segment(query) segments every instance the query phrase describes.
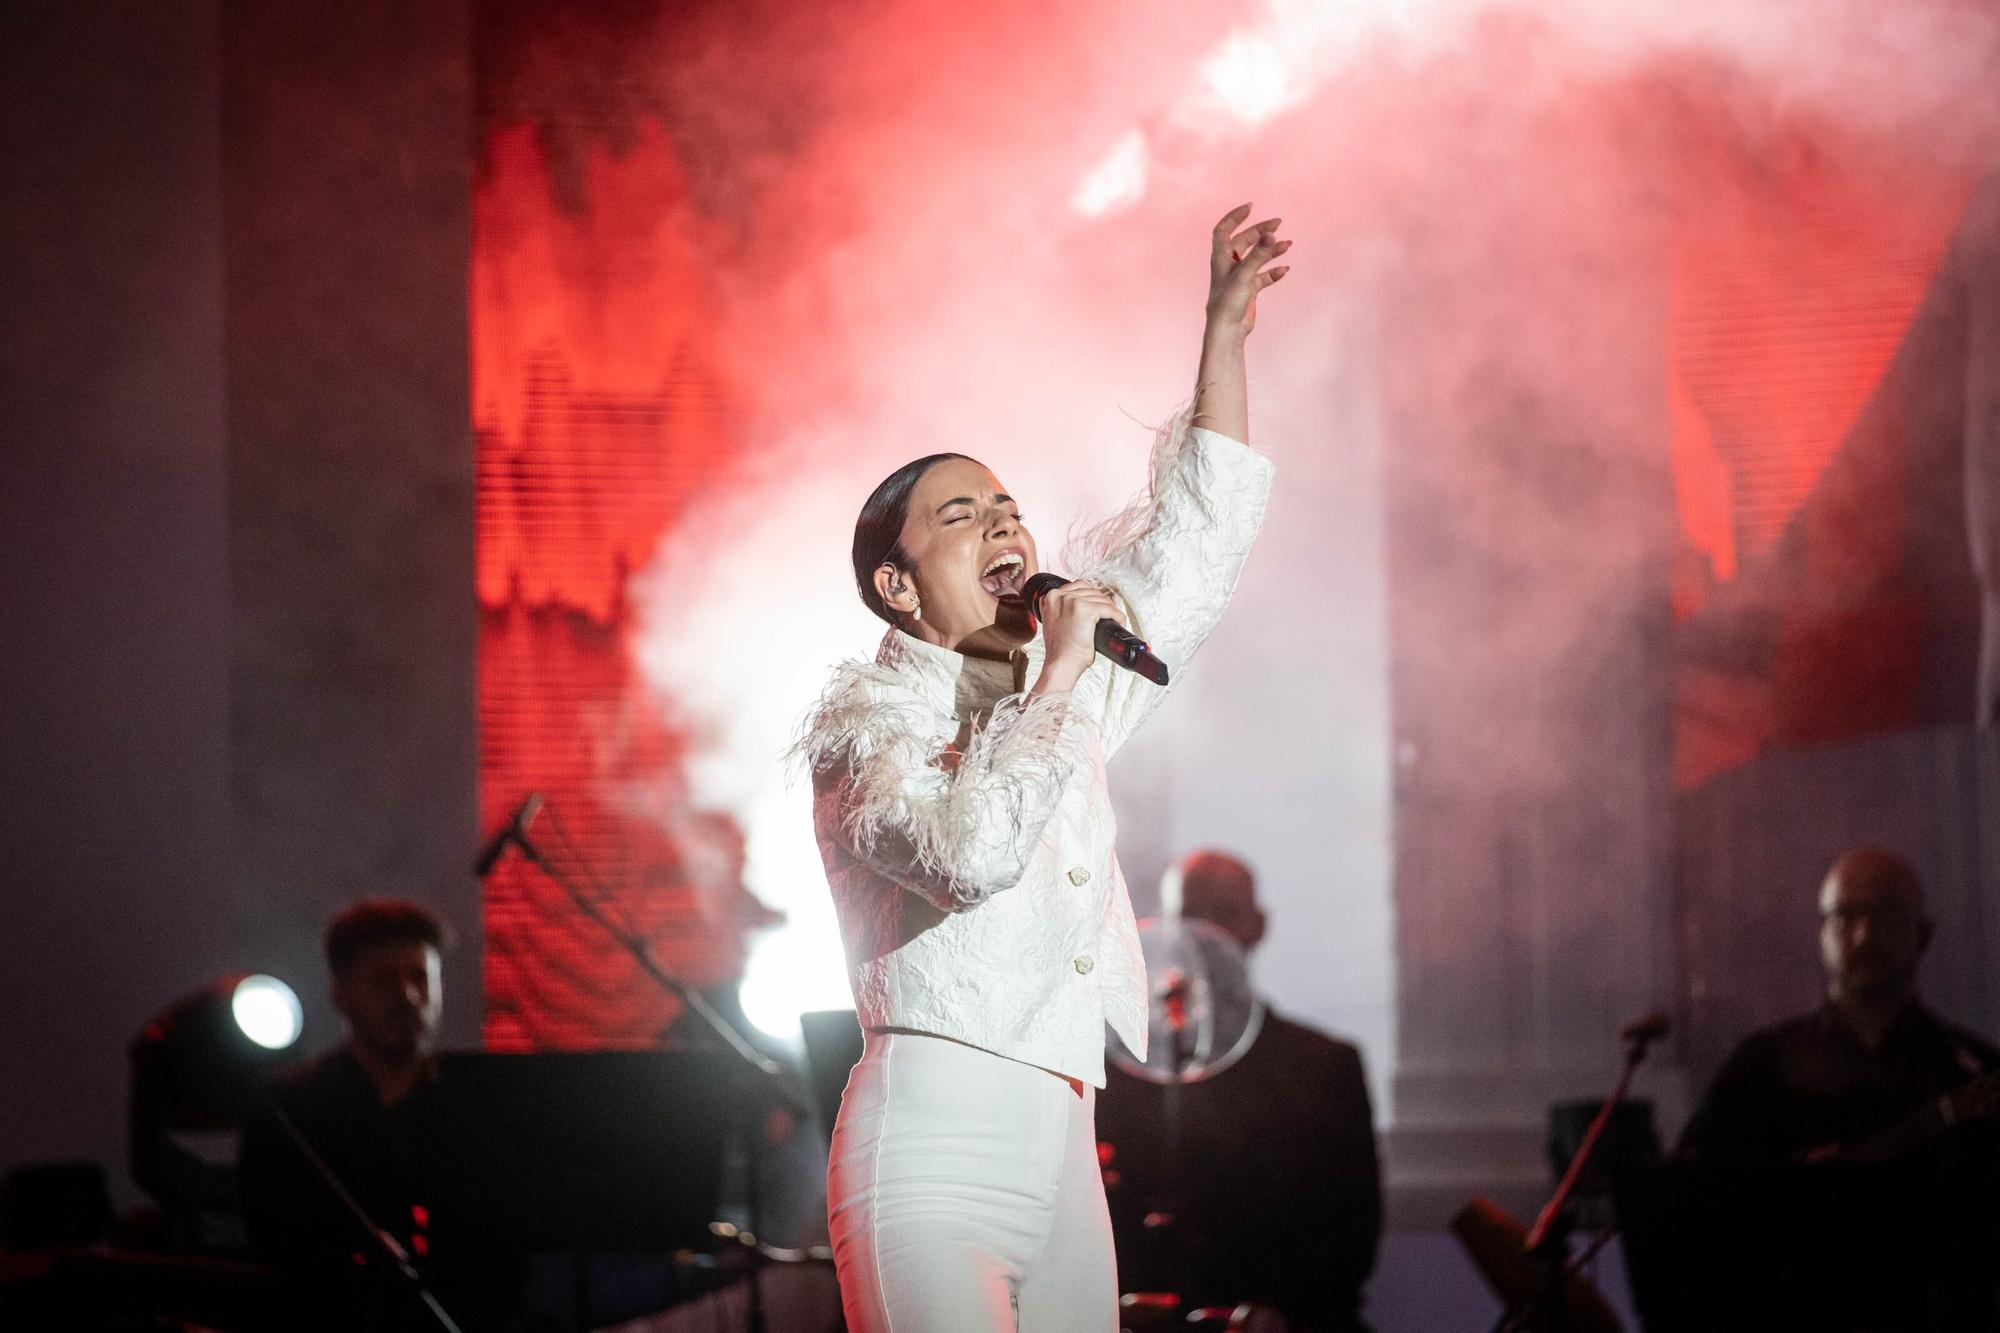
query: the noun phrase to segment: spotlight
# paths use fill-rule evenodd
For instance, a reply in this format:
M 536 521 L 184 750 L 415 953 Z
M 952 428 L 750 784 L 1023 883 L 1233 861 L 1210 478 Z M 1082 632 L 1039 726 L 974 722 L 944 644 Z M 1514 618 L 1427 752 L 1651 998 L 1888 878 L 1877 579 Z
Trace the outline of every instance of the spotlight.
M 288 1049 L 297 1041 L 303 1026 L 303 1010 L 295 992 L 285 982 L 267 975 L 257 974 L 246 977 L 235 985 L 231 998 L 231 1012 L 240 1030 L 255 1043 L 266 1050 L 281 1051 Z
M 159 1098 L 159 1109 L 173 1128 L 193 1131 L 234 1126 L 262 1076 L 296 1041 L 302 1028 L 303 1011 L 295 992 L 280 979 L 262 974 L 227 974 L 164 1008 L 147 1023 L 130 1047 L 136 1084 Z
M 168 1005 L 147 1023 L 131 1044 L 130 1152 L 134 1179 L 160 1202 L 177 1248 L 223 1249 L 240 1242 L 233 1163 L 235 1135 L 257 1097 L 260 1081 L 296 1043 L 303 1028 L 303 1011 L 295 992 L 277 977 L 234 972 Z M 230 1142 L 203 1146 L 202 1138 L 220 1135 Z

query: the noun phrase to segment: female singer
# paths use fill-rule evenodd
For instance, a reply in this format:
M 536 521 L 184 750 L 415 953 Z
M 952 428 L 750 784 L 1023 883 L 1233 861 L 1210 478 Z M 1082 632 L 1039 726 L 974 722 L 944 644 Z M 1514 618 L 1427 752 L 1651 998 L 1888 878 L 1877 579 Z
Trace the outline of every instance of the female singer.
M 981 463 L 954 453 L 921 458 L 892 473 L 865 502 L 854 531 L 853 566 L 862 602 L 890 625 L 873 664 L 840 668 L 799 744 L 814 777 L 816 831 L 838 911 L 865 1048 L 843 1096 L 829 1164 L 829 1217 L 846 1320 L 853 1333 L 1115 1330 L 1119 1321 L 1112 1238 L 1094 1146 L 1094 1091 L 1102 1085 L 1105 1023 L 1142 1055 L 1147 1033 L 1147 985 L 1131 907 L 1116 860 L 1104 764 L 1166 692 L 1095 654 L 1095 624 L 1108 616 L 1137 632 L 1176 675 L 1219 618 L 1262 520 L 1272 465 L 1250 449 L 1243 351 L 1260 290 L 1284 276 L 1277 218 L 1246 227 L 1247 204 L 1222 217 L 1211 234 L 1210 283 L 1196 394 L 1188 413 L 1160 433 L 1149 496 L 1111 526 L 1103 559 L 1044 599 L 1040 634 L 1020 591 L 1039 558 L 1016 502 Z

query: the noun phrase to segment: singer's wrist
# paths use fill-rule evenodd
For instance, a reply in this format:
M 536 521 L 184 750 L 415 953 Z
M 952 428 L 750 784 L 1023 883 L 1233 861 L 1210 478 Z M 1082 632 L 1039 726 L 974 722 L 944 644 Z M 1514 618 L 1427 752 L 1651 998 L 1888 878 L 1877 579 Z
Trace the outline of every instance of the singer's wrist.
M 1205 331 L 1197 374 L 1197 388 L 1190 415 L 1190 425 L 1203 427 L 1244 443 L 1249 441 L 1248 401 L 1243 337 L 1240 331 L 1233 333 L 1211 327 Z
M 1041 672 L 1029 692 L 1034 695 L 1069 694 L 1083 674 L 1083 667 L 1057 659 L 1046 660 Z
M 1248 334 L 1242 327 L 1240 321 L 1227 318 L 1210 309 L 1206 314 L 1203 333 L 1203 348 L 1205 352 L 1242 357 L 1247 345 Z

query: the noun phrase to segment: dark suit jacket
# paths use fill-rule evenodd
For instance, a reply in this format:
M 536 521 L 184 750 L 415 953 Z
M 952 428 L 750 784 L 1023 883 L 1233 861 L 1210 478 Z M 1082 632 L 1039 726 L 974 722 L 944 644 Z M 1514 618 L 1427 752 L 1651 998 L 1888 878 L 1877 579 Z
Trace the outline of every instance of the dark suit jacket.
M 1171 1089 L 1133 1078 L 1113 1068 L 1098 1104 L 1098 1134 L 1118 1252 L 1121 1288 L 1126 1291 L 1173 1291 L 1200 1305 L 1253 1301 L 1280 1307 L 1300 1330 L 1358 1329 L 1362 1287 L 1374 1267 L 1381 1226 L 1381 1188 L 1370 1101 L 1358 1049 L 1270 1013 L 1251 1049 L 1237 1063 L 1212 1079 Z M 1145 1225 L 1150 1213 L 1176 1218 L 1174 1227 Z

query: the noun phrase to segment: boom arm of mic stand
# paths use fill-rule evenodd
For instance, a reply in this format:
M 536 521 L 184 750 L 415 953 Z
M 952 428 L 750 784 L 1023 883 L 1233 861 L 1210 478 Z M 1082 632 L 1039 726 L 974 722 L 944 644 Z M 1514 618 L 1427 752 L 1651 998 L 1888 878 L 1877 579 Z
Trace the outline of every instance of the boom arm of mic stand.
M 1526 1248 L 1531 1251 L 1538 1249 L 1546 1238 L 1555 1218 L 1574 1192 L 1617 1108 L 1624 1100 L 1633 1077 L 1646 1052 L 1646 1041 L 1635 1041 L 1629 1046 L 1616 1084 L 1591 1123 L 1555 1192 L 1539 1214 L 1526 1240 Z
M 446 1333 L 461 1333 L 459 1327 L 430 1291 L 400 1245 L 374 1222 L 284 1110 L 273 1102 L 267 1100 L 267 1106 L 285 1133 L 330 1194 L 368 1238 L 370 1244 L 427 1309 L 438 1327 Z
M 1553 1195 L 1544 1206 L 1524 1242 L 1525 1251 L 1543 1260 L 1544 1284 L 1522 1310 L 1502 1313 L 1499 1329 L 1525 1328 L 1545 1302 L 1553 1303 L 1556 1327 L 1568 1328 L 1567 1284 L 1570 1273 L 1566 1246 L 1567 1228 L 1560 1224 L 1561 1213 L 1576 1190 L 1618 1106 L 1623 1103 L 1636 1070 L 1643 1061 L 1652 1037 L 1640 1035 L 1629 1040 L 1618 1079 L 1582 1139 Z
M 807 1107 L 779 1065 L 750 1044 L 707 1000 L 657 963 L 644 941 L 610 921 L 571 878 L 552 864 L 533 843 L 524 838 L 518 842 L 523 855 L 551 878 L 583 913 L 626 950 L 653 980 L 671 993 L 696 1015 L 729 1049 L 764 1080 L 777 1100 L 794 1115 L 805 1116 Z

